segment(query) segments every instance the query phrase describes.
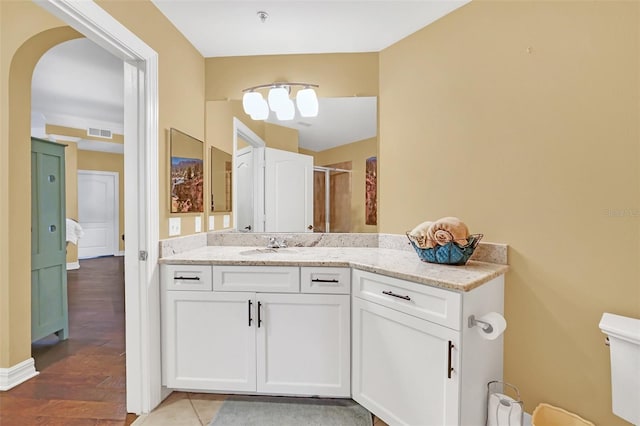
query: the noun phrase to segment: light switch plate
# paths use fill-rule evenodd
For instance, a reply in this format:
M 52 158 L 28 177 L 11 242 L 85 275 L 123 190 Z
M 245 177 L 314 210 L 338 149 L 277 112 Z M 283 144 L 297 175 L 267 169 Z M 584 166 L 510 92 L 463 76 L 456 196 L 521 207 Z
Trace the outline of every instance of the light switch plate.
M 173 218 L 169 218 L 169 236 L 173 236 L 180 235 L 181 233 L 181 218 L 177 217 L 171 217 Z
M 224 215 L 223 218 L 223 226 L 224 228 L 228 228 L 230 225 L 230 216 L 228 215 Z
M 215 219 L 214 221 L 215 216 L 209 216 L 208 228 L 210 231 L 215 230 Z
M 202 232 L 202 219 L 200 216 L 196 216 L 195 219 L 194 228 L 195 226 L 195 232 L 197 233 Z

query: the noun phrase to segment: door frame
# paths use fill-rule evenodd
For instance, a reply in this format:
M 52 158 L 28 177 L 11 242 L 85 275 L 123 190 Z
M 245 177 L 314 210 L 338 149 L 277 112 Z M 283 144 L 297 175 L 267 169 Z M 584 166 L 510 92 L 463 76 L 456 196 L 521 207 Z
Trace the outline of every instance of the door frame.
M 119 188 L 119 172 L 89 170 L 77 170 L 77 174 L 78 176 L 77 181 L 79 184 L 79 174 L 88 175 L 113 176 L 114 180 L 114 201 L 113 199 L 115 217 L 114 218 L 114 231 L 112 236 L 113 250 L 112 255 L 118 255 L 120 251 L 119 246 L 120 225 L 119 220 L 119 197 L 120 193 Z M 80 248 L 78 245 L 78 257 L 80 260 Z M 78 194 L 78 198 L 80 198 L 80 194 Z
M 124 61 L 124 161 L 127 184 L 125 188 L 125 232 L 127 239 L 125 250 L 125 264 L 126 378 L 127 412 L 148 413 L 162 401 L 160 349 L 160 326 L 158 265 L 159 223 L 158 152 L 159 123 L 158 118 L 158 54 L 132 32 L 92 1 L 56 0 L 34 0 L 34 2 L 103 48 Z

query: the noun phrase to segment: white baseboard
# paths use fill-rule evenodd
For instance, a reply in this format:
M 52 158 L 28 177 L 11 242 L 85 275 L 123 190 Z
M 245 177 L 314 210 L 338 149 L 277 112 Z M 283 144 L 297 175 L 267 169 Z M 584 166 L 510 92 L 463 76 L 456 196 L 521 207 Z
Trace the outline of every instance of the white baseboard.
M 75 270 L 80 269 L 80 266 L 79 261 L 75 261 L 77 262 L 67 262 L 66 267 L 67 270 Z
M 123 256 L 125 255 L 125 251 L 120 251 L 118 252 L 117 252 L 113 255 L 118 256 Z
M 36 371 L 33 357 L 28 359 L 9 368 L 0 368 L 0 391 L 5 391 L 14 387 L 39 374 L 40 373 Z

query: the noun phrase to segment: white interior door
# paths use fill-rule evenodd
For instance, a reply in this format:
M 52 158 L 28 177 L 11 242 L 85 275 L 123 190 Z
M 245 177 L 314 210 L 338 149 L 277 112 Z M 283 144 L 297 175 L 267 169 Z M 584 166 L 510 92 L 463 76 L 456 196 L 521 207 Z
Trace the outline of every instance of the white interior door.
M 313 232 L 313 157 L 297 153 L 269 148 L 265 148 L 265 232 Z
M 254 176 L 253 151 L 253 147 L 247 147 L 236 152 L 236 163 L 235 178 L 237 181 L 237 203 L 236 226 L 239 231 L 249 231 L 254 229 Z
M 118 239 L 119 225 L 118 216 L 119 212 L 118 203 L 118 173 L 114 172 L 90 171 L 78 170 L 78 221 L 84 230 L 84 236 L 78 241 L 78 257 L 82 259 L 116 254 L 118 250 Z

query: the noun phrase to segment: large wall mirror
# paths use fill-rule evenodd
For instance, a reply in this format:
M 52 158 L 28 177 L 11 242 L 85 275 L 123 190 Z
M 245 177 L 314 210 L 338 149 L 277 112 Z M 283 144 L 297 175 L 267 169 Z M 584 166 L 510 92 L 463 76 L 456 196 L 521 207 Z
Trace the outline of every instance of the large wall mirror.
M 211 199 L 210 212 L 232 212 L 232 181 L 233 177 L 232 170 L 232 154 L 221 150 L 215 147 L 211 147 L 210 152 L 211 176 L 210 189 L 211 187 Z
M 279 232 L 270 229 L 262 213 L 272 200 L 259 198 L 266 193 L 258 178 L 264 174 L 258 166 L 267 162 L 264 157 L 253 159 L 259 155 L 265 155 L 262 146 L 301 154 L 313 158 L 312 188 L 313 216 L 311 226 L 313 232 L 377 232 L 376 198 L 377 120 L 377 97 L 349 97 L 345 98 L 319 98 L 319 115 L 314 118 L 296 118 L 290 121 L 278 121 L 273 113 L 266 121 L 253 121 L 242 113 L 241 101 L 211 101 L 207 103 L 208 114 L 215 116 L 217 130 L 225 134 L 227 123 L 234 121 L 233 117 L 238 117 L 242 126 L 234 126 L 232 194 L 234 229 L 243 232 Z M 308 232 L 306 223 L 304 229 L 282 232 Z M 301 197 L 295 204 L 306 202 Z M 224 123 L 219 117 L 226 116 Z
M 204 153 L 204 142 L 176 129 L 170 128 L 170 209 L 171 213 L 192 213 L 204 211 L 203 185 L 204 181 L 203 165 Z

